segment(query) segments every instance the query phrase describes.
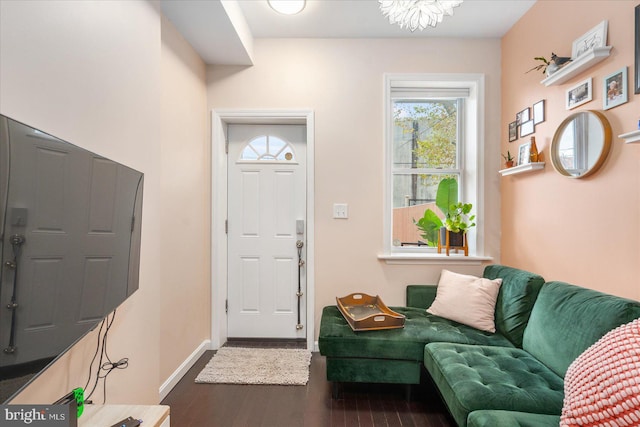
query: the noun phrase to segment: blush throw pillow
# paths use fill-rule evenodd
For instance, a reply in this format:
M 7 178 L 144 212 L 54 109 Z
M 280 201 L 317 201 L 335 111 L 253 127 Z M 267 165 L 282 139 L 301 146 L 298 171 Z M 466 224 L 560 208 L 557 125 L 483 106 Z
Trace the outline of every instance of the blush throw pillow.
M 443 270 L 437 287 L 436 297 L 431 306 L 427 309 L 428 313 L 435 315 L 485 331 L 495 333 L 495 306 L 502 279 L 489 280 L 489 279 L 455 273 L 447 270 Z
M 582 353 L 569 367 L 566 373 L 564 387 L 565 395 L 560 424 L 562 427 L 585 426 L 640 426 L 640 318 L 611 331 Z

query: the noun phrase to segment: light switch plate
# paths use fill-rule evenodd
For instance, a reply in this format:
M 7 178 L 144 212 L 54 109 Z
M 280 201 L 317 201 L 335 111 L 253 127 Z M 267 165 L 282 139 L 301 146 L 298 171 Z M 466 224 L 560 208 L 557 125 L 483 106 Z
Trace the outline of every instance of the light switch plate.
M 347 219 L 348 217 L 348 204 L 344 203 L 335 203 L 333 206 L 333 218 L 338 219 Z

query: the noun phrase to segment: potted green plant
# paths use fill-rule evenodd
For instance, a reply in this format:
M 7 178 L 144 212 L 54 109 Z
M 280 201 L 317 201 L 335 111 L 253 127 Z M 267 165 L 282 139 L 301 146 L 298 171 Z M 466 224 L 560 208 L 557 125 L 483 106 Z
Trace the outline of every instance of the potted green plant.
M 437 246 L 440 230 L 444 225 L 442 219 L 431 209 L 426 209 L 422 218 L 416 221 L 414 218 L 414 223 L 422 233 L 421 236 L 426 241 L 427 245 L 433 247 Z M 449 211 L 450 206 L 458 201 L 457 197 L 458 189 L 457 181 L 452 178 L 445 178 L 439 183 L 436 195 L 436 205 L 446 217 Z
M 511 155 L 509 151 L 507 151 L 507 155 L 502 154 L 502 156 L 505 160 L 505 164 L 506 168 L 510 168 L 514 166 L 514 159 L 512 155 Z
M 466 203 L 458 202 L 450 207 L 449 212 L 445 220 L 444 231 L 441 231 L 441 241 L 445 241 L 446 237 L 445 232 L 449 232 L 449 236 L 450 246 L 463 246 L 464 240 L 464 235 L 468 229 L 476 225 L 474 221 L 475 219 L 475 215 L 470 215 L 472 207 L 472 203 Z
M 444 215 L 444 221 L 431 209 L 426 209 L 423 217 L 418 220 L 414 220 L 414 224 L 419 228 L 422 233 L 421 235 L 426 241 L 429 246 L 437 246 L 439 237 L 440 242 L 446 242 L 447 232 L 449 235 L 450 246 L 463 246 L 464 236 L 468 229 L 476 225 L 474 221 L 476 215 L 469 215 L 472 208 L 472 203 L 463 203 L 458 201 L 458 182 L 453 178 L 445 178 L 439 183 L 436 195 L 436 206 L 441 210 Z
M 540 69 L 543 74 L 545 74 L 550 63 L 545 57 L 534 57 L 534 60 L 539 61 L 543 62 L 542 63 L 535 66 L 527 71 L 526 73 L 528 73 L 532 71 L 540 71 Z

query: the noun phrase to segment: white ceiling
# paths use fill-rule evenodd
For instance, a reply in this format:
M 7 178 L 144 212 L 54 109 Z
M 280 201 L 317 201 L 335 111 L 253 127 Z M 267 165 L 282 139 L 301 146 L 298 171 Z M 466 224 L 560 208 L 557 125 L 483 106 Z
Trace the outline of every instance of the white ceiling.
M 389 23 L 379 10 L 378 0 L 308 0 L 305 9 L 297 15 L 287 16 L 276 13 L 267 4 L 267 0 L 161 0 L 162 11 L 208 64 L 231 64 L 246 65 L 251 64 L 253 38 L 356 38 L 449 37 L 472 38 L 501 38 L 537 0 L 467 0 L 454 10 L 454 16 L 445 18 L 437 27 L 412 32 Z

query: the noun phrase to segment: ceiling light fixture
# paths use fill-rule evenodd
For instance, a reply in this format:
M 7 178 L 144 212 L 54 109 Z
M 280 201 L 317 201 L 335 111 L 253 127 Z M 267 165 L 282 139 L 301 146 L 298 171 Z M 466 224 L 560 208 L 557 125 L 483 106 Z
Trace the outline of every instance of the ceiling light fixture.
M 412 32 L 418 29 L 422 30 L 428 26 L 435 27 L 437 23 L 442 22 L 444 15 L 453 16 L 453 8 L 458 7 L 464 0 L 379 0 L 380 8 L 381 12 L 388 18 L 390 23 L 397 24 L 402 28 L 408 27 Z
M 304 9 L 307 0 L 267 0 L 270 7 L 277 12 L 282 14 L 289 15 L 294 15 L 300 12 Z

